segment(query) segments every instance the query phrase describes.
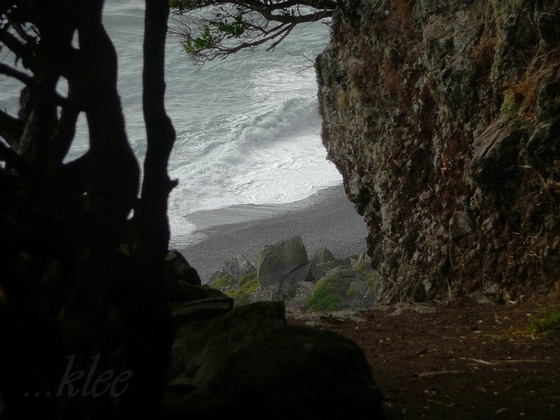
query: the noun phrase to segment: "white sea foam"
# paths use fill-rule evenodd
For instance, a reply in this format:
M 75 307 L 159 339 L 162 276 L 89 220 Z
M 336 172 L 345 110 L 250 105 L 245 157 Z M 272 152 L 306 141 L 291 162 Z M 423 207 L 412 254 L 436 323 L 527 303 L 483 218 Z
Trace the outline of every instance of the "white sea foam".
M 179 185 L 170 196 L 169 213 L 172 235 L 176 239 L 193 233 L 196 227 L 185 219 L 189 214 L 203 210 L 217 209 L 239 204 L 282 204 L 301 200 L 324 188 L 341 183 L 341 177 L 333 164 L 326 160 L 326 152 L 320 140 L 320 119 L 317 109 L 317 88 L 312 60 L 324 47 L 328 38 L 328 28 L 321 23 L 299 28 L 272 52 L 261 50 L 241 52 L 222 61 L 211 62 L 200 68 L 195 67 L 182 51 L 179 38 L 168 37 L 166 53 L 166 106 L 178 135 L 169 165 L 170 176 L 179 180 Z M 141 94 L 143 19 L 143 0 L 107 0 L 103 19 L 119 54 L 119 90 L 124 109 L 128 135 L 133 148 L 141 161 L 146 149 Z M 14 109 L 21 85 L 0 78 L 0 107 Z M 76 142 L 68 159 L 81 155 L 87 148 L 86 127 L 82 117 Z

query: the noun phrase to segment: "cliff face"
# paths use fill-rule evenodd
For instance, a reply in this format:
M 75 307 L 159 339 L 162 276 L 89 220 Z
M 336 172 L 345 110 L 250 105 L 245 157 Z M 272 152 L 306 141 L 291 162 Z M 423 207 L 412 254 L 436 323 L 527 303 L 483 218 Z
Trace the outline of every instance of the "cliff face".
M 560 1 L 494 0 L 348 0 L 333 19 L 331 43 L 317 59 L 320 111 L 323 118 L 323 140 L 330 158 L 342 173 L 347 194 L 368 225 L 368 252 L 372 256 L 379 301 L 419 300 L 478 291 L 500 292 L 513 298 L 547 289 L 560 280 Z

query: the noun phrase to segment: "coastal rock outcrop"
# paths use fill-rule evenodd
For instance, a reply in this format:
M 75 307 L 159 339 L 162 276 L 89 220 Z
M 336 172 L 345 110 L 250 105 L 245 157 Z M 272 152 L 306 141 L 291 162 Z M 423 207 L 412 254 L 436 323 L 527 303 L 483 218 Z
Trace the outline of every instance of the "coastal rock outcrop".
M 259 280 L 259 286 L 263 290 L 275 285 L 281 286 L 287 276 L 295 270 L 307 264 L 308 260 L 307 252 L 304 245 L 303 240 L 300 236 L 285 239 L 275 244 L 268 245 L 259 253 L 255 257 L 256 272 Z
M 378 286 L 379 278 L 369 267 L 371 260 L 366 254 L 337 259 L 326 246 L 318 248 L 310 259 L 301 237 L 295 236 L 267 246 L 254 257 L 256 268 L 245 256 L 238 256 L 225 261 L 221 270 L 214 274 L 208 284 L 212 288 L 234 299 L 237 305 L 261 301 L 283 301 L 287 306 L 313 310 L 330 311 L 349 308 L 356 309 L 371 308 L 376 301 L 375 291 Z
M 549 289 L 560 277 L 560 33 L 560 1 L 523 1 L 395 0 L 343 2 L 333 18 L 331 42 L 316 60 L 323 142 L 330 158 L 342 174 L 347 194 L 368 225 L 368 250 L 377 279 L 377 298 L 380 302 L 417 301 L 483 291 L 500 292 L 513 297 Z

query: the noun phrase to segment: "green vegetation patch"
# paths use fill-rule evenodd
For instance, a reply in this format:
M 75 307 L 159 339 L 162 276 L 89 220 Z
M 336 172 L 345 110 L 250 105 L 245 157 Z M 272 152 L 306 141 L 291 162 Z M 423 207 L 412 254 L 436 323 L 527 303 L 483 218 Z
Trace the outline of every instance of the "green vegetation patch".
M 332 293 L 345 293 L 347 288 L 347 281 L 335 275 L 330 275 L 332 276 L 327 276 L 319 280 L 316 285 L 315 291 L 324 290 L 328 291 Z
M 235 303 L 240 304 L 246 304 L 250 302 L 250 298 L 252 294 L 256 292 L 259 286 L 258 279 L 254 272 L 251 272 L 239 278 L 238 288 L 230 290 L 225 294 L 234 299 Z
M 364 273 L 368 269 L 368 265 L 364 262 L 361 262 L 356 270 L 358 274 L 359 273 L 361 274 Z
M 377 295 L 379 284 L 378 286 L 378 281 L 376 281 L 376 274 L 375 272 L 371 272 L 366 278 L 365 280 L 365 284 L 374 295 Z
M 518 103 L 512 102 L 507 101 L 509 102 L 504 102 L 502 106 L 502 112 L 508 120 L 513 118 L 517 116 L 520 108 Z
M 327 276 L 319 281 L 316 286 L 315 290 L 312 295 L 307 301 L 305 305 L 311 311 L 325 311 L 327 312 L 339 310 L 343 308 L 343 303 L 338 294 L 347 292 L 347 282 L 343 279 L 337 276 Z
M 529 325 L 527 328 L 527 332 L 531 335 L 547 335 L 560 328 L 560 310 L 544 310 L 541 315 L 536 315 L 531 317 Z
M 212 285 L 212 287 L 221 291 L 227 290 L 227 289 L 231 288 L 234 284 L 233 280 L 229 277 L 225 275 L 224 276 L 217 278 Z
M 343 308 L 342 300 L 336 295 L 324 289 L 316 290 L 312 295 L 307 301 L 305 305 L 310 311 L 322 311 L 329 312 L 339 310 Z

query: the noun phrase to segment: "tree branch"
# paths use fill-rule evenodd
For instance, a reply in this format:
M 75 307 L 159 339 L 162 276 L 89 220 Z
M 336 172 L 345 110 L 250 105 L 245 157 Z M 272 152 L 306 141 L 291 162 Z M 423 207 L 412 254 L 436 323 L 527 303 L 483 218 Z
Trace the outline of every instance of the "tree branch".
M 15 147 L 18 143 L 23 133 L 24 127 L 24 123 L 19 119 L 15 118 L 11 116 L 5 112 L 0 110 L 0 136 L 4 138 L 11 147 Z
M 267 48 L 267 52 L 268 51 L 272 50 L 285 39 L 294 28 L 295 28 L 296 24 L 291 24 L 291 25 L 287 27 L 285 31 L 281 34 L 279 39 L 274 42 L 271 46 Z
M 86 191 L 87 183 L 87 176 L 89 153 L 87 151 L 84 155 L 63 165 L 61 173 L 61 177 L 63 184 L 78 194 L 82 194 Z
M 135 310 L 123 311 L 123 322 L 131 337 L 126 341 L 127 355 L 127 367 L 135 373 L 130 386 L 119 402 L 129 418 L 160 418 L 165 386 L 165 378 L 174 337 L 174 331 L 164 283 L 165 261 L 168 250 L 170 233 L 167 215 L 169 193 L 175 184 L 169 180 L 167 170 L 168 162 L 175 139 L 175 130 L 165 110 L 164 100 L 165 88 L 165 44 L 169 11 L 168 0 L 146 0 L 143 52 L 143 113 L 147 135 L 147 148 L 144 164 L 144 174 L 140 199 L 135 208 L 133 221 L 137 236 L 133 258 L 136 267 L 134 289 Z
M 267 51 L 273 50 L 277 46 L 290 34 L 296 25 L 306 23 L 315 22 L 331 17 L 338 4 L 337 0 L 288 0 L 284 1 L 248 0 L 179 0 L 172 3 L 179 15 L 200 9 L 206 9 L 203 15 L 191 16 L 187 15 L 182 23 L 185 31 L 181 34 L 185 40 L 185 48 L 187 52 L 195 62 L 202 63 L 212 60 L 218 57 L 225 58 L 229 55 L 244 49 L 252 49 L 265 43 L 272 42 Z M 281 23 L 270 30 L 266 29 L 270 22 Z M 232 45 L 231 39 L 239 40 L 238 44 Z M 300 6 L 304 6 L 307 10 L 302 10 Z
M 277 1 L 245 0 L 212 0 L 208 1 L 202 0 L 177 0 L 173 2 L 173 7 L 180 10 L 180 12 L 205 8 L 211 6 L 229 4 L 244 7 L 257 7 L 266 8 L 270 10 L 277 10 L 286 9 L 298 6 L 305 6 L 314 8 L 320 10 L 325 9 L 334 10 L 338 5 L 338 1 L 334 0 L 304 0 L 300 1 L 296 0 Z
M 219 52 L 217 54 L 224 57 L 228 55 L 239 51 L 243 49 L 256 47 L 265 43 L 280 36 L 282 41 L 285 37 L 296 25 L 294 24 L 284 24 L 284 23 L 274 28 L 270 31 L 266 32 L 271 34 L 270 35 L 253 42 L 246 42 L 238 45 L 234 47 L 222 48 L 218 48 Z M 278 43 L 276 43 L 267 49 L 267 51 L 274 48 Z M 283 37 L 282 34 L 286 34 Z
M 35 183 L 39 182 L 38 181 L 38 177 L 36 173 L 30 165 L 19 155 L 12 149 L 1 142 L 0 143 L 0 160 L 4 162 L 20 174 Z
M 21 58 L 24 66 L 35 72 L 38 70 L 38 66 L 36 58 L 24 44 L 16 37 L 6 31 L 2 31 L 0 34 L 0 41 L 8 48 L 19 58 Z
M 68 152 L 69 151 L 75 135 L 77 121 L 80 113 L 78 109 L 71 107 L 64 107 L 62 109 L 60 117 L 58 121 L 56 129 L 52 138 L 52 151 L 51 155 L 53 160 L 52 164 L 61 165 Z M 70 85 L 68 97 L 72 99 L 73 93 L 72 85 Z
M 0 63 L 0 73 L 16 79 L 38 92 L 44 95 L 49 98 L 57 105 L 62 106 L 73 107 L 78 108 L 78 103 L 71 101 L 68 99 L 61 96 L 57 93 L 44 88 L 32 77 L 22 72 L 18 71 L 7 65 Z

